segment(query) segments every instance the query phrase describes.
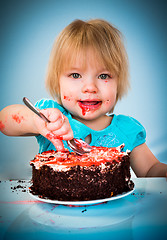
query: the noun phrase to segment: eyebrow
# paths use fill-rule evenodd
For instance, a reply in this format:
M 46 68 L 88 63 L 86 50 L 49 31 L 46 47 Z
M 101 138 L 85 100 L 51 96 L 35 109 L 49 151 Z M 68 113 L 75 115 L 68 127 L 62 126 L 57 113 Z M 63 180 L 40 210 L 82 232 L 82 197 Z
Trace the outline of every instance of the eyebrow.
M 83 69 L 82 68 L 74 67 L 70 67 L 66 69 L 66 73 L 67 72 L 71 71 L 69 72 L 73 71 L 71 72 L 75 71 L 73 72 L 77 71 L 75 72 L 79 71 L 83 71 Z
M 79 71 L 84 69 L 81 67 L 70 67 L 66 69 L 68 70 L 66 71 Z M 97 69 L 98 72 L 112 72 L 106 68 L 100 68 L 102 69 Z
M 73 70 L 80 70 L 82 68 L 76 67 L 71 67 L 68 69 Z

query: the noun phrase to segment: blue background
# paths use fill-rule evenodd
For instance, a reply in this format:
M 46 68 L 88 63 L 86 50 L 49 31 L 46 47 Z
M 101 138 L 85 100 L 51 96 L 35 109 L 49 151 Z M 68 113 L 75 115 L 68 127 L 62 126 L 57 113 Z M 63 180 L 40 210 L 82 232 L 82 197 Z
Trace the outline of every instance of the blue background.
M 114 24 L 124 35 L 126 40 L 125 43 L 129 57 L 130 65 L 130 74 L 131 88 L 127 96 L 120 101 L 115 110 L 116 114 L 120 113 L 133 116 L 143 124 L 147 131 L 147 144 L 159 160 L 167 163 L 167 130 L 166 121 L 167 113 L 166 109 L 167 79 L 167 51 L 166 47 L 167 39 L 167 30 L 166 1 L 160 0 L 155 1 L 147 0 L 105 0 L 101 1 L 95 0 L 86 0 L 82 1 L 74 0 L 67 1 L 63 0 L 59 1 L 55 0 L 2 0 L 0 8 L 1 23 L 0 32 L 0 77 L 1 81 L 0 90 L 0 110 L 6 106 L 12 104 L 18 104 L 22 103 L 22 99 L 25 95 L 34 103 L 39 99 L 43 97 L 49 97 L 44 84 L 49 56 L 54 40 L 58 33 L 67 25 L 72 21 L 77 18 L 85 20 L 92 18 L 102 18 Z M 26 179 L 31 177 L 31 168 L 28 163 L 38 152 L 38 146 L 34 137 L 9 137 L 0 133 L 0 179 L 15 179 L 17 178 Z

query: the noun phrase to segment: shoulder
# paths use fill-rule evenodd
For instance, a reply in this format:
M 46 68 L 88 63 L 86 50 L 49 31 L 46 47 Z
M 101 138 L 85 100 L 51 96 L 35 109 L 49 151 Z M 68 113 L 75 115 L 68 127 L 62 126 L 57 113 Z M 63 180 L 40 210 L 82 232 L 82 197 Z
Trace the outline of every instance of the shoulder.
M 124 115 L 114 115 L 114 122 L 116 126 L 119 130 L 132 144 L 132 148 L 133 148 L 145 142 L 146 138 L 146 131 L 142 124 L 139 121 L 132 117 Z
M 144 128 L 140 122 L 134 118 L 129 116 L 123 115 L 119 114 L 121 115 L 114 115 L 115 121 L 116 124 L 120 126 L 118 127 L 129 129 L 136 128 L 140 128 L 141 130 L 141 128 L 145 129 Z
M 66 115 L 67 113 L 66 109 L 61 105 L 59 104 L 55 101 L 51 99 L 48 99 L 44 98 L 39 100 L 35 103 L 35 107 L 42 110 L 42 109 L 51 108 L 55 108 L 59 109 L 62 113 Z

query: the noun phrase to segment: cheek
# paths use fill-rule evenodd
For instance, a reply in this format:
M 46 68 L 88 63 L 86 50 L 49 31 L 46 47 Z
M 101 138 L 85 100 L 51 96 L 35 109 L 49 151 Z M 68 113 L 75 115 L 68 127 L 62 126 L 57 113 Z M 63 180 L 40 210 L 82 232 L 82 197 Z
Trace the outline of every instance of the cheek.
M 61 84 L 60 82 L 60 94 L 62 103 L 65 102 L 71 102 L 73 94 L 71 92 L 71 87 L 67 84 L 63 83 Z
M 74 96 L 76 96 L 76 92 L 74 88 L 75 87 L 70 86 L 66 85 L 68 86 L 64 86 L 64 85 L 60 88 L 61 100 L 64 106 L 64 104 L 70 105 L 68 104 L 72 104 L 72 103 L 74 100 Z
M 63 95 L 64 102 L 65 101 L 66 101 L 70 102 L 72 99 L 72 97 L 67 95 Z
M 105 100 L 104 99 L 104 104 L 108 109 L 113 108 L 113 107 L 115 104 L 116 100 L 117 92 L 115 88 L 114 87 L 112 91 L 110 90 L 111 91 L 106 91 Z
M 65 94 L 62 94 L 61 97 L 62 104 L 66 109 L 70 110 L 73 105 L 74 100 L 73 102 L 74 98 L 70 95 L 69 96 L 66 92 Z
M 74 97 L 74 95 L 67 90 L 68 91 L 65 91 L 61 93 L 61 97 L 62 103 L 67 104 L 72 104 L 72 103 L 74 99 L 73 95 Z
M 111 100 L 109 99 L 105 101 L 104 104 L 106 105 L 110 105 L 111 104 Z
M 116 99 L 117 93 L 117 86 L 116 82 L 112 82 L 114 83 L 109 86 L 108 87 L 106 90 L 106 99 L 111 99 L 109 100 L 114 101 Z
M 104 105 L 103 105 L 106 110 L 106 111 L 110 111 L 110 109 L 112 109 L 115 103 L 115 101 L 110 100 L 112 99 L 106 99 L 108 100 L 104 101 Z

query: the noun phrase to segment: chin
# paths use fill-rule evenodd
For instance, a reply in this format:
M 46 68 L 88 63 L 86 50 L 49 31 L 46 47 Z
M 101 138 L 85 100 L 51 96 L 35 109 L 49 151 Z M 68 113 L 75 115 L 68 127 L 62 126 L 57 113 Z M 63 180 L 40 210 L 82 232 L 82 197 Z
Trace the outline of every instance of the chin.
M 82 119 L 90 121 L 88 120 L 92 121 L 90 120 L 96 120 L 96 119 L 101 117 L 101 114 L 100 116 L 92 113 L 93 112 L 88 112 L 84 115 L 81 114 L 80 117 Z

